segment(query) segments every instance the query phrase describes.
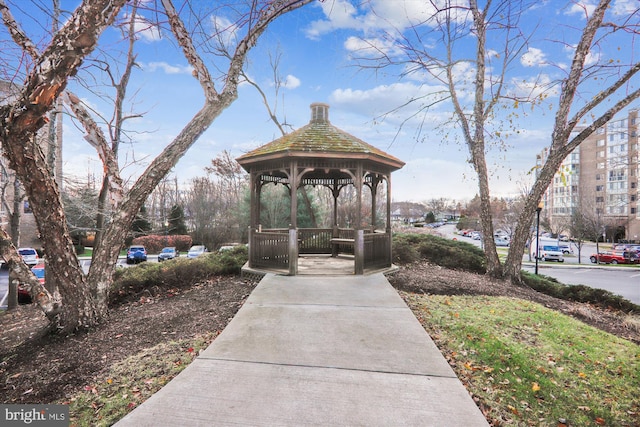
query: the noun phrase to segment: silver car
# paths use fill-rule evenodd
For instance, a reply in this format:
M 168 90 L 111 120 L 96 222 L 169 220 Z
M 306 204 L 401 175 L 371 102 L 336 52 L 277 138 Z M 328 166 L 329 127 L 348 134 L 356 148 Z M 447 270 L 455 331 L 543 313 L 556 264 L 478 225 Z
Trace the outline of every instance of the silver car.
M 195 258 L 207 252 L 207 248 L 203 245 L 195 245 L 190 248 L 188 252 L 187 257 L 189 259 Z

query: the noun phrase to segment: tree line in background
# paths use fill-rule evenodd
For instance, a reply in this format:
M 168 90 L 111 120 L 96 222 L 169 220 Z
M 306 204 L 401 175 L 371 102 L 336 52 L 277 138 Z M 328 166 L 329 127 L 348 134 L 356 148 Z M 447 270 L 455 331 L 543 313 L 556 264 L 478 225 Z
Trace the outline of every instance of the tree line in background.
M 247 242 L 250 206 L 250 195 L 248 185 L 248 176 L 226 149 L 212 160 L 210 165 L 204 169 L 203 176 L 192 179 L 186 188 L 176 190 L 172 185 L 159 185 L 143 205 L 133 221 L 125 242 L 127 246 L 136 237 L 154 235 L 189 235 L 194 244 L 203 244 L 212 251 L 226 244 Z M 97 230 L 98 191 L 89 184 L 68 181 L 63 190 L 64 209 L 70 232 L 76 242 L 84 241 L 90 246 L 94 244 L 92 237 Z M 298 225 L 303 228 L 331 228 L 333 219 L 332 214 L 333 199 L 329 190 L 322 187 L 307 187 L 298 190 Z M 291 223 L 289 190 L 287 186 L 270 184 L 264 187 L 261 199 L 261 225 L 268 229 L 288 228 Z M 337 214 L 338 224 L 343 227 L 352 227 L 356 217 L 356 194 L 350 187 L 342 189 Z M 370 192 L 364 192 L 363 217 L 370 217 Z M 382 199 L 386 196 L 381 191 L 378 216 L 382 228 L 385 215 Z M 111 221 L 109 212 L 104 217 L 104 225 Z

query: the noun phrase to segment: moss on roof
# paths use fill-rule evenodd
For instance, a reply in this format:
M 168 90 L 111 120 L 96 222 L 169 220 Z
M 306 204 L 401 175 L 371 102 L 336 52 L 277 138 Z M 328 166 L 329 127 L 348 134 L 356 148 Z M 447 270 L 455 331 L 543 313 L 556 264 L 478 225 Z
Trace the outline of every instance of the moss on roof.
M 280 153 L 286 156 L 293 152 L 302 153 L 309 153 L 311 158 L 314 152 L 319 155 L 333 153 L 343 153 L 347 159 L 350 154 L 355 154 L 357 158 L 368 154 L 397 163 L 400 168 L 404 163 L 398 159 L 348 133 L 337 128 L 328 122 L 312 122 L 293 132 L 255 149 L 241 156 L 237 159 L 241 164 L 250 163 L 252 159 L 266 156 L 271 157 Z

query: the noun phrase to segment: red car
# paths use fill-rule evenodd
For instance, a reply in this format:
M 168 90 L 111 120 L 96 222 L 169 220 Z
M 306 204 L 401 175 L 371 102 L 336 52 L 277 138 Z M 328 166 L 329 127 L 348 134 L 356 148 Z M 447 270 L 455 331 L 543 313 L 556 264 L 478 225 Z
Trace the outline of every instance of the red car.
M 592 254 L 590 257 L 591 262 L 594 263 L 618 264 L 635 264 L 640 263 L 640 259 L 637 257 L 635 253 L 628 251 L 622 252 L 618 252 L 615 251 L 611 252 L 601 252 L 598 254 Z

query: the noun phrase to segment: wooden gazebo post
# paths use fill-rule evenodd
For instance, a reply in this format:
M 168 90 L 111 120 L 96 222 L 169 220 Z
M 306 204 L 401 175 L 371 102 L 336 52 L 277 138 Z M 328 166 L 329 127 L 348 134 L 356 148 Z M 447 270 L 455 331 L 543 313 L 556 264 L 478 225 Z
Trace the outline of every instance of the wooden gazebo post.
M 298 174 L 298 163 L 295 159 L 291 161 L 289 177 L 290 187 L 290 216 L 291 214 L 289 229 L 289 275 L 297 275 L 298 269 L 298 257 L 299 253 L 298 249 L 297 216 L 297 192 L 299 183 Z

